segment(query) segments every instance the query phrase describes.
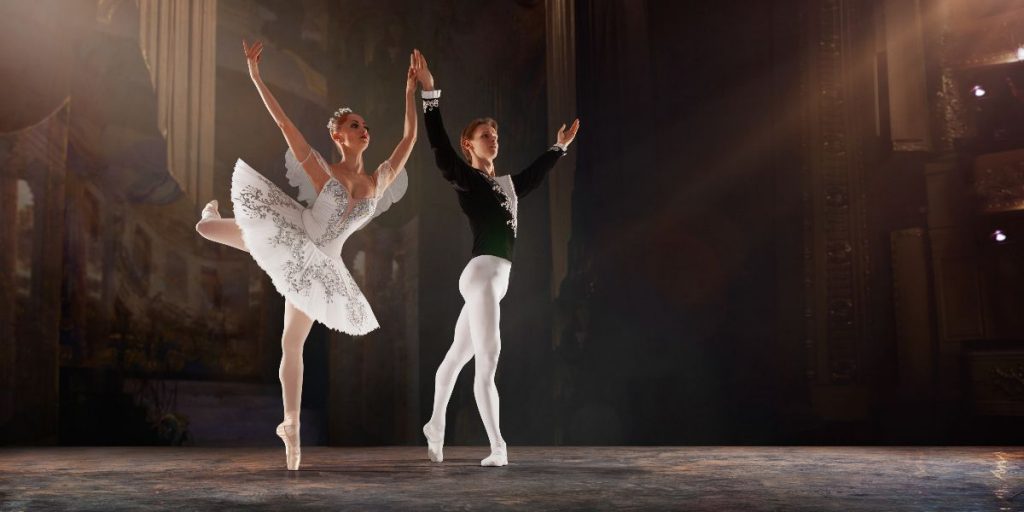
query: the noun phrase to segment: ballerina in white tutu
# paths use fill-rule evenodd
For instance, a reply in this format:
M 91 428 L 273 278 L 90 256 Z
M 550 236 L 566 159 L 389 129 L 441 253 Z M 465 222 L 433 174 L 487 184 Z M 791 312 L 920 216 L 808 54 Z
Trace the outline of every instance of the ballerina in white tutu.
M 271 115 L 281 130 L 289 148 L 285 160 L 289 182 L 299 188 L 299 199 L 307 202 L 305 206 L 290 197 L 262 175 L 240 159 L 236 163 L 230 191 L 236 218 L 220 218 L 215 200 L 207 204 L 195 229 L 205 238 L 249 252 L 260 267 L 270 276 L 275 287 L 285 298 L 284 323 L 280 372 L 285 419 L 276 429 L 285 444 L 288 470 L 298 470 L 300 462 L 300 408 L 303 370 L 302 353 L 304 342 L 315 319 L 333 329 L 355 335 L 361 335 L 380 327 L 370 307 L 341 258 L 341 249 L 346 239 L 401 196 L 407 186 L 404 167 L 416 139 L 417 124 L 414 106 L 416 62 L 411 54 L 406 81 L 403 137 L 389 158 L 379 165 L 373 173 L 365 173 L 363 155 L 370 141 L 369 128 L 362 117 L 345 107 L 335 112 L 328 124 L 329 133 L 343 158 L 332 165 L 310 146 L 284 112 L 260 76 L 258 66 L 264 46 L 259 41 L 249 46 L 243 41 L 250 75 Z

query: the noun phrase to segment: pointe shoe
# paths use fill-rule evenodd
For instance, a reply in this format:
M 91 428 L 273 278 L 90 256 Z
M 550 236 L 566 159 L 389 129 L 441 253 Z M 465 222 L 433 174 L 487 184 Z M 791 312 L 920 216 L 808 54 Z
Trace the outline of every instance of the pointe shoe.
M 298 423 L 282 423 L 277 427 L 276 432 L 285 444 L 286 452 L 286 464 L 288 470 L 298 470 L 301 462 L 301 449 L 299 432 L 300 428 Z
M 491 455 L 481 461 L 480 465 L 484 467 L 500 467 L 508 465 L 507 448 L 503 446 L 496 448 L 492 448 Z
M 203 209 L 201 213 L 201 220 L 217 219 L 221 218 L 218 210 L 219 204 L 217 200 L 211 200 Z
M 438 433 L 428 424 L 424 424 L 423 431 L 428 443 L 428 457 L 432 462 L 439 463 L 443 461 L 443 444 L 444 436 L 443 432 Z

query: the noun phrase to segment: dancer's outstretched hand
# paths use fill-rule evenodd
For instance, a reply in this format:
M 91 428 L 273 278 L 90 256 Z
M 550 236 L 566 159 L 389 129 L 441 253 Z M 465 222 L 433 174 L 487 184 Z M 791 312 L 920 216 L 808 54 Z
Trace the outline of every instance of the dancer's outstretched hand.
M 413 57 L 416 63 L 416 77 L 424 91 L 429 91 L 434 89 L 434 79 L 428 67 L 426 59 L 418 49 L 414 49 L 413 53 Z
M 418 68 L 418 61 L 416 57 L 415 51 L 410 53 L 410 65 L 407 73 L 406 92 L 408 94 L 415 92 L 417 82 Z
M 246 56 L 250 77 L 254 80 L 259 79 L 259 70 L 258 66 L 263 48 L 262 42 L 257 41 L 251 46 L 248 45 L 245 39 L 243 39 L 243 49 Z
M 578 131 L 580 123 L 578 117 L 567 131 L 565 124 L 562 125 L 557 134 L 557 142 L 566 146 L 572 143 Z

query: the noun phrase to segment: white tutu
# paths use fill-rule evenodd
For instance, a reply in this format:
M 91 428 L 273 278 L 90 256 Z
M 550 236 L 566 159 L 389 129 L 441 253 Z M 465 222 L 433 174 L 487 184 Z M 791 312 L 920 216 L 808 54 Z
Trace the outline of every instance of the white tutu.
M 331 178 L 309 209 L 304 207 L 243 161 L 237 160 L 232 178 L 231 194 L 236 222 L 240 228 L 246 246 L 256 262 L 270 277 L 276 289 L 292 304 L 311 318 L 333 329 L 353 335 L 362 335 L 379 327 L 378 321 L 341 258 L 341 246 L 349 235 L 367 222 L 373 215 L 377 198 L 356 201 L 350 210 L 348 193 L 337 180 Z

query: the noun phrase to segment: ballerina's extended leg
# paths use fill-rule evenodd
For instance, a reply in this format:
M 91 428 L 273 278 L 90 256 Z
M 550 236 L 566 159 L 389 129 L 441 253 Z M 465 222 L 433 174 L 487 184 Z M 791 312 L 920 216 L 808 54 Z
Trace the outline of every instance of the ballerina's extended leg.
M 201 214 L 201 219 L 196 225 L 196 230 L 205 238 L 209 240 L 233 247 L 240 250 L 248 252 L 243 240 L 240 228 L 233 219 L 227 219 L 221 218 L 218 209 L 218 202 L 214 200 L 208 203 L 204 208 Z

